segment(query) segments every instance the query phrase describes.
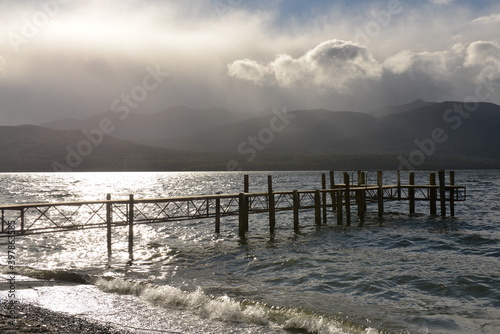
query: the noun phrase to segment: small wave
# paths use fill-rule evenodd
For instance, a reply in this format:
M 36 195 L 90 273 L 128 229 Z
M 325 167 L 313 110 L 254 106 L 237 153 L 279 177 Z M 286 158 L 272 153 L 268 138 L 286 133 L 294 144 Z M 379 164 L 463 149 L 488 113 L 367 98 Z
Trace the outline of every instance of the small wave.
M 37 279 L 44 280 L 52 280 L 66 282 L 71 283 L 86 284 L 90 284 L 90 276 L 85 274 L 63 270 L 48 270 L 38 269 L 27 267 L 16 267 L 17 274 Z M 0 272 L 5 273 L 9 271 L 7 266 L 3 266 Z
M 98 278 L 95 283 L 98 288 L 106 292 L 134 295 L 147 302 L 159 307 L 185 309 L 189 310 L 204 318 L 226 322 L 233 322 L 248 323 L 265 326 L 277 326 L 287 330 L 297 330 L 320 334 L 349 334 L 360 333 L 379 334 L 376 329 L 357 326 L 342 320 L 329 316 L 320 315 L 304 310 L 270 306 L 266 304 L 247 300 L 241 302 L 226 296 L 215 297 L 205 294 L 201 288 L 191 292 L 167 285 L 161 286 L 143 282 L 135 282 L 117 278 L 108 279 Z

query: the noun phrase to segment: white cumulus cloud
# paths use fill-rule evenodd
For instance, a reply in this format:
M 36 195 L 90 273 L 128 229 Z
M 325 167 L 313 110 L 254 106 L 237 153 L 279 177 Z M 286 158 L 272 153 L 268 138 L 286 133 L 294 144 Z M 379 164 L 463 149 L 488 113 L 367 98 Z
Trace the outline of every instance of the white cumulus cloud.
M 246 80 L 251 81 L 257 84 L 260 84 L 265 81 L 269 74 L 269 70 L 268 67 L 261 65 L 257 61 L 249 59 L 241 59 L 243 60 L 238 60 L 229 65 L 228 70 L 230 76 L 238 77 L 238 78 Z
M 457 53 L 457 48 L 452 50 L 429 52 L 430 51 L 415 52 L 407 50 L 403 51 L 388 59 L 384 63 L 384 68 L 388 71 L 398 74 L 407 73 L 420 73 L 424 72 L 430 75 L 442 78 L 447 77 L 455 71 L 460 64 Z
M 500 43 L 492 41 L 476 41 L 478 42 L 471 43 L 467 49 L 464 64 L 464 66 L 477 69 L 479 72 L 475 79 L 478 82 L 486 80 L 492 82 L 500 82 Z
M 352 42 L 334 39 L 323 42 L 308 51 L 298 59 L 286 54 L 278 55 L 274 60 L 266 64 L 259 63 L 250 59 L 237 60 L 228 65 L 229 75 L 233 77 L 254 82 L 259 84 L 276 85 L 284 87 L 305 87 L 312 86 L 322 89 L 332 88 L 340 92 L 346 92 L 352 83 L 358 80 L 369 79 L 379 79 L 382 74 L 382 66 L 365 47 Z

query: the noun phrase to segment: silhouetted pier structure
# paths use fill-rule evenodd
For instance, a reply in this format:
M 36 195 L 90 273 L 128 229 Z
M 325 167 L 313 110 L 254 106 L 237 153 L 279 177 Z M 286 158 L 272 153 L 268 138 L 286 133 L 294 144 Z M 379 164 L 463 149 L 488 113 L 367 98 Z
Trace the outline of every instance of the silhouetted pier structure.
M 391 201 L 407 202 L 409 214 L 415 213 L 416 203 L 424 201 L 429 203 L 429 214 L 437 215 L 438 203 L 441 217 L 447 215 L 447 205 L 451 216 L 455 215 L 455 202 L 466 201 L 466 187 L 455 185 L 455 173 L 450 170 L 447 185 L 445 181 L 445 171 L 433 172 L 429 173 L 429 185 L 415 185 L 415 172 L 408 172 L 408 184 L 401 184 L 401 171 L 396 171 L 396 184 L 383 185 L 383 171 L 376 172 L 377 182 L 373 184 L 368 183 L 367 172 L 343 172 L 343 183 L 335 184 L 335 172 L 321 175 L 321 187 L 310 190 L 273 191 L 272 175 L 268 176 L 268 190 L 264 192 L 250 192 L 249 176 L 245 175 L 242 193 L 144 199 L 137 199 L 131 194 L 128 199 L 112 200 L 109 193 L 106 200 L 50 203 L 20 204 L 0 206 L 2 225 L 0 237 L 9 237 L 8 222 L 15 222 L 15 235 L 28 235 L 100 228 L 106 228 L 108 256 L 112 254 L 112 228 L 118 226 L 128 226 L 128 244 L 129 258 L 133 260 L 134 225 L 211 218 L 215 220 L 215 233 L 220 233 L 221 217 L 238 216 L 238 233 L 243 239 L 249 230 L 249 214 L 268 213 L 270 233 L 274 233 L 276 225 L 276 212 L 293 211 L 293 228 L 297 233 L 300 228 L 300 210 L 314 210 L 315 225 L 327 224 L 328 212 L 335 212 L 335 224 L 349 226 L 352 221 L 352 213 L 355 208 L 358 220 L 362 225 L 369 204 L 375 204 L 379 217 L 383 216 L 385 203 Z

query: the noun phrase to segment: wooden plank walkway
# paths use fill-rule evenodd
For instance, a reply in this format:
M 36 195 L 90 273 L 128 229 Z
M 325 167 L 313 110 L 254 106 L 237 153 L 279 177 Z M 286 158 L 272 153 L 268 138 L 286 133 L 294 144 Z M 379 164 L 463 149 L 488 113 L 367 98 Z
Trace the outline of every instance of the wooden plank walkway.
M 243 193 L 144 199 L 137 199 L 131 194 L 127 200 L 112 200 L 109 194 L 106 200 L 97 201 L 43 203 L 6 205 L 0 206 L 2 224 L 0 237 L 6 237 L 14 233 L 18 235 L 27 235 L 99 228 L 107 228 L 108 255 L 111 255 L 112 226 L 129 226 L 129 257 L 133 260 L 133 225 L 149 224 L 208 218 L 215 218 L 214 229 L 216 233 L 220 233 L 221 217 L 238 215 L 239 219 L 238 229 L 239 235 L 243 238 L 249 229 L 248 220 L 249 214 L 262 213 L 269 213 L 269 233 L 274 233 L 276 221 L 276 212 L 285 211 L 293 211 L 293 229 L 298 232 L 300 225 L 300 210 L 314 210 L 316 225 L 327 224 L 328 211 L 336 212 L 336 225 L 351 225 L 353 207 L 357 208 L 357 213 L 360 223 L 364 222 L 368 204 L 376 203 L 379 216 L 384 215 L 384 203 L 390 201 L 403 201 L 409 203 L 409 214 L 415 213 L 415 204 L 422 201 L 429 202 L 429 214 L 437 215 L 437 203 L 441 204 L 440 216 L 446 216 L 448 202 L 451 216 L 455 215 L 455 203 L 466 199 L 466 188 L 454 184 L 454 172 L 449 173 L 449 184 L 445 184 L 445 171 L 439 171 L 439 184 L 436 186 L 436 173 L 429 173 L 429 185 L 415 185 L 413 171 L 408 176 L 409 184 L 401 185 L 400 171 L 397 171 L 397 184 L 383 185 L 383 172 L 377 172 L 377 184 L 366 184 L 366 173 L 359 171 L 355 181 L 347 171 L 343 173 L 344 184 L 335 184 L 335 173 L 330 171 L 330 184 L 327 186 L 327 174 L 321 174 L 321 188 L 309 190 L 273 191 L 273 183 L 272 176 L 268 176 L 268 192 L 249 193 L 249 177 L 245 175 Z M 14 232 L 8 230 L 12 222 L 17 226 Z

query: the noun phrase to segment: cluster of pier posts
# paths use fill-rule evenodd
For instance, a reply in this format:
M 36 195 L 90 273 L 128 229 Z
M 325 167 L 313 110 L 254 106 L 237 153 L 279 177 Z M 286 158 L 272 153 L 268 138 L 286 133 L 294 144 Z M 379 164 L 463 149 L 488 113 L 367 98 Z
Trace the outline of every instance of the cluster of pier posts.
M 440 184 L 436 184 L 436 172 L 429 173 L 429 185 L 415 185 L 415 172 L 408 172 L 408 184 L 401 185 L 401 171 L 396 171 L 397 183 L 392 185 L 384 185 L 382 171 L 377 171 L 377 183 L 371 185 L 367 184 L 367 172 L 357 171 L 357 179 L 353 180 L 348 172 L 343 172 L 343 184 L 335 184 L 334 170 L 329 172 L 329 189 L 327 185 L 327 173 L 322 173 L 322 188 L 313 190 L 315 223 L 319 225 L 327 223 L 328 208 L 336 212 L 337 225 L 342 225 L 345 217 L 345 223 L 348 227 L 352 221 L 351 212 L 352 206 L 357 206 L 357 214 L 360 222 L 364 223 L 368 203 L 377 203 L 378 216 L 382 217 L 384 213 L 384 201 L 409 201 L 409 214 L 415 214 L 415 202 L 420 201 L 429 201 L 430 215 L 437 215 L 437 204 L 438 198 L 440 203 L 440 215 L 445 217 L 447 213 L 446 201 L 450 203 L 450 216 L 455 216 L 455 200 L 458 188 L 465 193 L 465 188 L 455 186 L 455 171 L 449 171 L 449 186 L 445 181 L 445 171 L 441 170 L 437 173 Z M 255 194 L 249 193 L 249 176 L 244 175 L 244 192 L 239 194 L 239 233 L 243 238 L 248 230 L 248 216 L 251 211 L 248 198 Z M 270 233 L 274 233 L 276 222 L 276 216 L 275 197 L 277 193 L 273 192 L 273 185 L 272 176 L 268 175 L 268 205 Z M 299 194 L 312 191 L 304 191 L 292 190 L 292 205 L 289 209 L 293 210 L 293 224 L 295 232 L 299 230 L 299 210 L 310 208 L 301 204 Z M 216 216 L 216 233 L 220 231 L 220 219 Z M 423 193 L 423 197 L 417 197 L 416 192 Z

